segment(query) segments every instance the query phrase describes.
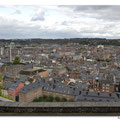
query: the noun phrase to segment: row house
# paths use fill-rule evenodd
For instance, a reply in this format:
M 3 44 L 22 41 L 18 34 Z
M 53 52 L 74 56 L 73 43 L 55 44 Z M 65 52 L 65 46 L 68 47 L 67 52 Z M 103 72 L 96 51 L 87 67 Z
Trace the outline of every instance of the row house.
M 18 101 L 19 97 L 18 99 L 19 95 L 19 91 L 24 87 L 24 84 L 23 83 L 18 81 L 19 82 L 17 82 L 13 84 L 12 84 L 8 90 L 8 95 L 12 97 L 14 101 Z
M 22 88 L 19 92 L 19 102 L 31 102 L 36 98 L 43 95 L 52 95 L 53 97 L 58 96 L 61 98 L 65 98 L 69 100 L 69 99 L 73 99 L 74 100 L 76 95 L 78 94 L 80 89 L 78 88 L 72 87 L 72 86 L 70 87 L 61 83 L 55 82 L 55 80 L 47 82 L 46 82 L 42 80 L 40 81 L 38 81 Z

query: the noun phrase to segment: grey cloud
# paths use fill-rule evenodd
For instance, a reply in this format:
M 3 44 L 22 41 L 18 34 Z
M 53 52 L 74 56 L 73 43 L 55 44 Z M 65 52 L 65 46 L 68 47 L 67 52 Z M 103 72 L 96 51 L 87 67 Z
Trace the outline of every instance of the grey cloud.
M 88 15 L 89 13 L 89 17 L 97 18 L 98 20 L 97 22 L 84 21 L 84 20 L 80 22 L 79 19 L 77 22 L 76 19 L 66 20 L 62 21 L 64 22 L 59 22 L 54 25 L 53 28 L 48 26 L 44 27 L 37 24 L 32 24 L 35 22 L 32 22 L 29 24 L 15 20 L 11 20 L 3 17 L 0 17 L 0 38 L 43 38 L 59 38 L 86 37 L 97 37 L 116 38 L 120 38 L 120 32 L 119 34 L 120 28 L 120 22 L 118 21 L 114 21 L 115 19 L 119 20 L 120 17 L 119 8 L 120 10 L 119 6 L 96 6 L 68 6 L 67 5 L 68 9 L 72 9 L 79 18 L 81 15 Z M 41 11 L 39 12 L 34 14 L 31 20 L 34 21 L 41 20 L 45 20 L 45 11 Z M 103 19 L 103 21 L 98 21 L 100 20 L 98 19 Z M 108 20 L 112 20 L 113 21 L 108 21 Z M 80 13 L 80 16 L 79 15 L 78 13 Z M 63 7 L 65 6 L 60 6 Z M 56 29 L 59 28 L 61 29 Z
M 75 11 L 81 11 L 94 10 L 102 10 L 107 9 L 111 7 L 110 5 L 60 5 L 57 7 L 68 8 L 73 9 Z
M 64 21 L 60 24 L 63 25 L 67 25 L 69 23 L 66 21 Z
M 32 18 L 31 17 L 31 21 L 44 21 L 45 19 L 44 15 L 45 17 L 45 11 L 41 11 L 39 12 L 34 14 Z
M 21 14 L 21 11 L 19 10 L 14 10 L 16 11 L 12 14 Z
M 1 17 L 0 18 L 0 38 L 63 38 L 78 37 L 82 37 L 79 34 L 72 30 L 66 31 L 67 30 L 62 30 L 48 29 L 44 28 L 44 29 L 39 26 L 35 25 L 31 26 L 30 24 L 25 24 L 21 22 L 12 20 L 8 20 Z
M 75 5 L 77 6 L 73 5 L 74 6 L 70 5 L 72 6 L 58 6 L 64 8 L 72 9 L 73 11 L 74 12 L 78 14 L 80 15 L 77 16 L 80 17 L 78 16 L 81 15 L 91 17 L 93 18 L 107 20 L 114 21 L 118 20 L 116 21 L 120 20 L 120 5 L 113 5 L 115 6 L 111 5 Z
M 97 11 L 96 10 L 100 11 L 101 10 L 105 10 L 111 7 L 112 6 L 106 5 L 83 5 L 81 6 L 73 6 L 73 9 L 76 11 L 82 11 L 80 10 L 85 11 L 95 11 L 93 10 Z

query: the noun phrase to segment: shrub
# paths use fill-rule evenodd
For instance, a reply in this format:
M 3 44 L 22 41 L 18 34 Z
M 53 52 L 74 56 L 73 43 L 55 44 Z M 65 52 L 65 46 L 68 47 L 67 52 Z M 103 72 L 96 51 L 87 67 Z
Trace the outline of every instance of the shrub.
M 74 102 L 71 98 L 69 101 L 70 102 Z
M 56 101 L 56 102 L 60 102 L 60 98 L 58 96 L 54 98 Z
M 57 102 L 56 99 L 53 99 L 53 102 Z
M 2 93 L 1 88 L 0 90 L 0 96 Z
M 61 101 L 62 102 L 66 102 L 68 100 L 66 98 L 62 98 Z
M 41 102 L 43 101 L 43 97 L 40 96 L 37 100 Z
M 14 99 L 10 96 L 6 96 L 2 94 L 1 96 L 7 99 L 12 100 Z
M 0 85 L 0 89 L 4 89 L 4 86 L 2 85 Z
M 111 60 L 110 59 L 106 59 L 106 62 L 110 62 Z
M 106 61 L 104 62 L 110 62 L 112 60 L 108 59 L 104 59 L 100 58 L 102 59 L 97 59 L 98 62 L 102 61 L 102 62 Z
M 49 101 L 52 102 L 54 98 L 53 97 L 51 94 L 49 97 Z
M 32 101 L 35 102 L 67 102 L 67 99 L 65 98 L 60 99 L 58 96 L 54 97 L 52 95 L 46 96 L 48 95 L 44 95 L 42 96 L 38 97 L 40 98 L 36 98 Z M 73 102 L 73 100 L 69 101 L 72 102 Z
M 15 57 L 15 60 L 14 58 L 13 64 L 19 64 L 20 62 L 20 61 L 19 57 Z
M 0 72 L 0 83 L 2 80 L 2 74 Z
M 43 95 L 43 99 L 47 99 L 47 96 L 45 95 Z

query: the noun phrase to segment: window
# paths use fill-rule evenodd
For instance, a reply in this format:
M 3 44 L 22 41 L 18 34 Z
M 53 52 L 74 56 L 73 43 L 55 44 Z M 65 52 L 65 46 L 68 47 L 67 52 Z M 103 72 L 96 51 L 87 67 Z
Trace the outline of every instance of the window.
M 106 89 L 109 89 L 109 87 L 106 87 Z
M 88 100 L 86 98 L 83 100 Z

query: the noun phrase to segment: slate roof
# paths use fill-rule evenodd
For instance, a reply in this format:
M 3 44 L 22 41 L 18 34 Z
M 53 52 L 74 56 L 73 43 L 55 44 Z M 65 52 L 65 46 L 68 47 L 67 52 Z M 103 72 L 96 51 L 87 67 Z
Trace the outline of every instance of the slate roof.
M 10 62 L 10 58 L 3 58 L 5 59 L 1 59 L 0 61 L 3 63 L 5 63 Z
M 120 78 L 120 71 L 118 70 L 112 70 L 114 71 L 110 71 L 115 75 L 116 78 Z
M 14 69 L 19 67 L 21 65 L 10 65 L 6 67 L 8 67 L 8 69 Z
M 33 68 L 33 64 L 31 63 L 32 64 L 28 64 L 24 66 L 24 69 Z
M 0 62 L 0 67 L 5 63 Z
M 43 90 L 53 92 L 64 94 L 71 95 L 77 95 L 79 90 L 80 89 L 71 86 L 71 87 L 63 84 L 61 83 L 60 83 L 56 82 L 58 83 L 51 81 L 53 82 L 48 81 L 50 82 L 45 82 L 45 80 L 40 80 L 36 82 L 23 87 L 20 91 L 21 92 L 25 93 L 29 92 L 33 90 L 35 90 L 41 87 Z
M 19 79 L 18 80 L 24 83 L 28 78 L 28 76 L 26 75 L 20 75 Z
M 38 81 L 34 83 L 32 83 L 23 87 L 19 92 L 26 93 L 31 92 L 29 91 L 35 90 L 41 87 L 42 87 L 43 81 Z
M 17 82 L 12 84 L 10 87 L 10 89 L 14 90 L 19 86 L 20 82 L 21 81 L 17 81 Z
M 111 101 L 112 102 L 119 101 L 120 99 L 119 100 L 116 94 L 117 93 L 110 93 L 112 94 L 108 93 L 104 93 L 90 92 L 82 91 L 80 95 L 76 96 L 75 100 L 78 101 L 92 101 L 90 102 L 96 101 L 97 102 L 102 101 L 106 102 Z
M 7 73 L 3 73 L 3 81 L 13 81 L 16 76 L 17 75 L 9 73 L 5 72 Z
M 14 82 L 7 81 L 4 85 L 5 88 L 3 89 L 8 90 L 10 88 L 13 83 Z
M 4 72 L 3 75 L 3 77 L 13 77 L 11 78 L 16 77 L 16 74 L 8 73 L 9 72 Z

